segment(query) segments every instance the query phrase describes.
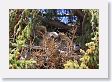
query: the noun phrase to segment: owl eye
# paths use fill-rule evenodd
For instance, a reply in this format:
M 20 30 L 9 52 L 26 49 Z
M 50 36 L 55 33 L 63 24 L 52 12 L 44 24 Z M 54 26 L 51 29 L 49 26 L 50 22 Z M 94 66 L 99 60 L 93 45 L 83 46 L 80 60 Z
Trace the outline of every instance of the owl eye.
M 76 46 L 79 46 L 77 43 Z

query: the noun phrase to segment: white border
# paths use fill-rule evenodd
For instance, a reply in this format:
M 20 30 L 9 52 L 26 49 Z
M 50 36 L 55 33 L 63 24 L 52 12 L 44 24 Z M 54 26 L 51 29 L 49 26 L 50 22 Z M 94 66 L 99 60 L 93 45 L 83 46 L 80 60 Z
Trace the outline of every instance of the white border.
M 3 78 L 108 78 L 108 5 L 106 1 L 107 0 L 67 0 L 69 1 L 63 0 L 43 0 L 45 1 L 39 0 L 21 0 L 23 1 L 17 0 L 8 0 L 10 1 L 3 0 L 5 1 L 1 1 L 0 5 L 1 7 L 0 20 L 0 28 L 1 26 L 0 35 L 0 39 L 1 37 L 0 44 L 0 66 L 1 70 L 0 73 Z M 62 69 L 25 69 L 9 69 L 9 56 L 8 58 L 9 50 L 9 45 L 8 47 L 9 41 L 9 9 L 12 9 L 10 8 L 15 9 L 35 9 L 62 9 L 60 8 L 67 9 L 99 9 L 99 21 L 100 30 L 99 35 L 100 33 L 100 39 L 99 37 L 100 42 L 99 46 L 100 46 L 99 51 L 100 55 L 99 53 L 100 58 L 99 65 L 100 68 L 98 69 Z

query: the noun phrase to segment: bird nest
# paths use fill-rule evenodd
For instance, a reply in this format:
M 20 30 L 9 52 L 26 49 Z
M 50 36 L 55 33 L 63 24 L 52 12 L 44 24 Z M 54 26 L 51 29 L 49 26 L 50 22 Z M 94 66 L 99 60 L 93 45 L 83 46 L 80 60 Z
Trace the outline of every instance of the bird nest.
M 34 68 L 39 69 L 63 69 L 64 67 L 64 63 L 65 65 L 66 61 L 71 60 L 79 60 L 81 56 L 80 52 L 78 49 L 77 52 L 74 48 L 74 47 L 73 43 L 71 39 L 69 39 L 69 37 L 63 33 L 59 33 L 57 37 L 51 36 L 43 35 L 43 39 L 41 41 L 39 46 L 31 46 L 29 47 L 30 51 L 30 55 L 26 54 L 27 55 L 25 59 L 29 60 L 29 59 L 33 58 L 32 59 L 36 61 L 36 64 L 34 64 Z M 28 47 L 26 50 L 28 51 Z

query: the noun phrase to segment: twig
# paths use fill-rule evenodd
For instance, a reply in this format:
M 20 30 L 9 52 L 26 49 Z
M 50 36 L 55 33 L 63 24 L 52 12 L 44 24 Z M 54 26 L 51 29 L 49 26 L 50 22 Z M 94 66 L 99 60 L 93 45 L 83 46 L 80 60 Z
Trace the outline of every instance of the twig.
M 82 44 L 84 44 L 84 26 L 86 18 L 86 14 L 87 16 L 86 12 L 83 18 L 82 25 Z M 84 46 L 82 45 L 81 45 L 82 47 Z
M 83 30 L 86 17 L 87 13 L 86 15 L 86 12 L 83 18 L 82 25 L 82 37 L 83 35 Z
M 18 33 L 16 33 L 17 26 L 21 23 L 24 16 L 25 15 L 23 15 L 26 10 L 26 8 L 22 13 L 21 17 L 17 24 L 14 26 L 14 34 L 13 32 L 14 37 L 13 42 L 15 41 L 15 38 Z

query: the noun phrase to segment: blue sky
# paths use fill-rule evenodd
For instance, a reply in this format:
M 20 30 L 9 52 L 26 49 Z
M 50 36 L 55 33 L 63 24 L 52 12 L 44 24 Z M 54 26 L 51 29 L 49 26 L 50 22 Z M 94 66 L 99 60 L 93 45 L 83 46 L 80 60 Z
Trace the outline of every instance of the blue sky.
M 64 15 L 68 14 L 68 16 L 71 12 L 71 10 L 67 9 L 57 9 L 57 14 L 60 15 Z M 58 17 L 58 18 L 60 21 L 65 23 L 66 24 L 69 22 L 68 17 L 69 16 L 64 17 L 66 16 L 62 17 Z M 76 16 L 72 16 L 72 21 L 75 22 L 76 22 L 77 18 Z M 41 9 L 41 12 L 45 14 L 47 9 Z

